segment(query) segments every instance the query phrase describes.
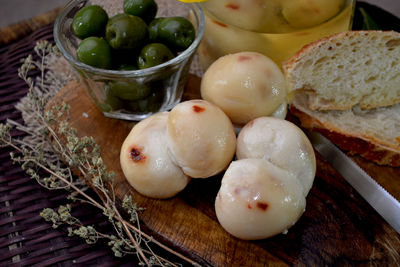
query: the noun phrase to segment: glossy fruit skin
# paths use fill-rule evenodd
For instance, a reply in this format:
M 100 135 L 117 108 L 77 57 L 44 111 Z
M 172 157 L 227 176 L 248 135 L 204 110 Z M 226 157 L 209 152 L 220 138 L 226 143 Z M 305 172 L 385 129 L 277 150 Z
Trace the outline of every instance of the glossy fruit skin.
M 146 45 L 143 49 L 142 49 L 137 62 L 139 68 L 142 69 L 148 68 L 161 64 L 174 58 L 174 55 L 168 47 L 163 44 L 159 43 L 154 43 Z
M 181 51 L 187 49 L 195 39 L 195 31 L 194 27 L 190 21 L 185 18 L 181 17 L 168 17 L 163 20 L 159 23 L 158 30 L 158 37 L 157 39 L 161 42 L 165 44 L 172 49 L 176 51 Z
M 77 59 L 81 62 L 91 66 L 104 69 L 108 69 L 112 67 L 112 62 L 111 49 L 107 42 L 102 38 L 92 36 L 85 39 L 79 44 L 77 51 Z
M 106 85 L 105 88 L 105 97 L 104 102 L 99 104 L 100 109 L 105 112 L 110 112 L 125 108 L 124 107 L 124 102 L 117 97 L 113 95 L 108 85 Z
M 148 26 L 149 38 L 150 42 L 157 42 L 158 36 L 158 29 L 160 22 L 164 20 L 166 18 L 164 17 L 158 17 L 160 18 L 156 18 L 151 21 Z
M 105 31 L 105 27 L 108 20 L 108 16 L 105 10 L 101 7 L 97 5 L 92 5 L 90 6 L 86 6 L 79 10 L 75 15 L 73 19 L 72 25 L 71 25 L 73 33 L 80 39 L 84 39 L 91 36 L 97 36 L 99 37 L 104 35 Z
M 159 111 L 163 101 L 163 96 L 162 92 L 157 91 L 153 91 L 147 98 L 135 101 L 132 101 L 128 103 L 128 109 L 135 112 L 155 112 Z
M 106 39 L 107 41 L 113 49 L 121 50 L 124 49 L 129 50 L 140 49 L 146 42 L 148 38 L 148 33 L 147 24 L 139 17 L 126 14 L 118 14 L 111 18 L 110 18 L 106 26 Z
M 113 81 L 108 84 L 111 92 L 112 94 L 113 95 L 123 100 L 138 100 L 142 99 L 146 97 L 150 94 L 150 88 L 144 84 L 141 84 L 137 82 L 131 81 L 133 82 L 121 81 Z
M 134 15 L 140 17 L 147 23 L 151 22 L 155 17 L 158 9 L 158 7 L 155 1 L 153 0 L 125 0 L 124 3 L 123 8 L 124 6 L 124 12 L 127 14 Z

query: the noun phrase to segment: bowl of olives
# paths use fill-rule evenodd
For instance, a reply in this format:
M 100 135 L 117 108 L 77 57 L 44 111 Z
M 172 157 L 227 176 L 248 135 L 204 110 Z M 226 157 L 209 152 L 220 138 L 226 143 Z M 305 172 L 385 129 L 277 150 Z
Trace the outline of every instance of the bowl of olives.
M 198 4 L 189 4 L 174 0 L 72 0 L 60 12 L 55 22 L 54 29 L 54 38 L 57 46 L 65 58 L 79 74 L 88 94 L 105 116 L 118 119 L 138 121 L 158 112 L 169 110 L 180 102 L 186 82 L 192 60 L 204 32 L 204 15 Z

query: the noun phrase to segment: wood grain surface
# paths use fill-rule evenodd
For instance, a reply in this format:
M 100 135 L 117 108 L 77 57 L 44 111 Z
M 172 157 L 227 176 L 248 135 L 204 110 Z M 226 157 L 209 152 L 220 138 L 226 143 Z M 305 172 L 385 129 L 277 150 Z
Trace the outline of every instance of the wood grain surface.
M 330 266 L 334 265 L 345 266 L 397 266 L 400 261 L 400 235 L 393 230 L 341 176 L 317 154 L 317 172 L 313 186 L 307 198 L 307 205 L 305 213 L 286 235 L 282 234 L 261 241 L 242 241 L 231 236 L 222 229 L 215 216 L 214 201 L 220 185 L 221 175 L 206 179 L 192 179 L 187 188 L 175 197 L 167 200 L 156 200 L 147 198 L 134 191 L 127 183 L 122 173 L 119 162 L 119 152 L 122 144 L 134 123 L 104 117 L 86 94 L 81 84 L 72 81 L 58 93 L 51 104 L 65 102 L 71 105 L 71 123 L 81 136 L 93 136 L 102 149 L 102 155 L 108 169 L 115 172 L 115 192 L 120 200 L 127 194 L 132 194 L 138 205 L 146 209 L 140 214 L 145 230 L 161 241 L 191 257 L 202 265 L 223 266 Z M 400 169 L 380 167 L 355 156 L 356 162 L 399 199 L 400 187 Z M 198 98 L 200 79 L 190 75 L 183 100 Z

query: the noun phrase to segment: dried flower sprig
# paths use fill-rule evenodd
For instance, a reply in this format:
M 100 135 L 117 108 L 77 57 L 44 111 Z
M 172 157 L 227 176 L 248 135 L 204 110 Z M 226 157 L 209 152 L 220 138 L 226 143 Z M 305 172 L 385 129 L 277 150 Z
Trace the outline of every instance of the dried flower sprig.
M 22 113 L 25 125 L 9 120 L 6 124 L 0 124 L 0 147 L 8 146 L 13 148 L 16 152 L 10 154 L 13 161 L 20 164 L 27 174 L 34 179 L 42 186 L 50 190 L 63 189 L 70 191 L 68 198 L 74 201 L 78 200 L 89 204 L 101 210 L 113 227 L 116 235 L 105 234 L 98 231 L 92 226 L 84 226 L 79 219 L 71 216 L 71 205 L 61 206 L 56 210 L 44 209 L 40 215 L 47 221 L 52 222 L 55 228 L 61 225 L 68 225 L 68 234 L 83 237 L 89 245 L 95 243 L 100 239 L 107 239 L 109 244 L 115 255 L 120 257 L 129 254 L 136 254 L 140 263 L 144 265 L 177 266 L 153 252 L 150 246 L 151 243 L 155 244 L 185 261 L 193 265 L 198 266 L 195 262 L 169 248 L 141 231 L 138 213 L 141 209 L 133 201 L 131 196 L 126 196 L 123 201 L 122 208 L 130 216 L 129 220 L 125 220 L 118 209 L 113 188 L 114 174 L 108 171 L 100 155 L 100 148 L 92 137 L 78 137 L 77 131 L 71 127 L 68 121 L 69 106 L 65 104 L 55 105 L 50 109 L 46 109 L 47 104 L 64 82 L 49 67 L 49 59 L 59 52 L 47 41 L 39 41 L 34 50 L 39 60 L 35 61 L 31 55 L 27 57 L 20 68 L 18 74 L 30 88 L 26 97 L 18 104 L 23 107 Z M 12 138 L 11 132 L 14 127 L 28 134 L 22 139 Z M 95 190 L 101 201 L 98 201 L 86 193 L 88 185 Z M 28 75 L 30 70 L 39 70 L 40 75 L 35 81 Z M 81 176 L 80 178 L 73 175 L 73 171 L 78 171 Z

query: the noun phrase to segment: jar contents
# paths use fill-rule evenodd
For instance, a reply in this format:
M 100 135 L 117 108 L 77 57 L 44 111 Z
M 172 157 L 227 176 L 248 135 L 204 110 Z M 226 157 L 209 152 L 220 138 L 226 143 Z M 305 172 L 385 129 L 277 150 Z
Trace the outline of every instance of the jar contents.
M 276 62 L 279 66 L 303 46 L 322 37 L 350 29 L 353 7 L 352 1 L 348 0 L 208 0 L 202 4 L 206 19 L 206 25 L 205 34 L 199 48 L 200 62 L 204 70 L 218 58 L 224 55 L 245 51 L 252 51 L 262 53 Z

